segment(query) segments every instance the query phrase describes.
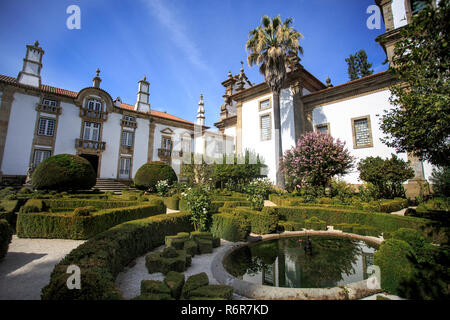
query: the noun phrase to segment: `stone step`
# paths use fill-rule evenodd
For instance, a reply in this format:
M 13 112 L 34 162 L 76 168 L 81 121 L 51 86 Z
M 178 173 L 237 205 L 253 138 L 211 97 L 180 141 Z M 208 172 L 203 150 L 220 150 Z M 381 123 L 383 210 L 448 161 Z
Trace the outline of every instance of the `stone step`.
M 94 189 L 98 189 L 103 192 L 112 191 L 116 194 L 121 194 L 123 189 L 125 189 L 136 190 L 133 188 L 131 188 L 118 181 L 111 179 L 97 179 L 96 184 L 93 188 Z

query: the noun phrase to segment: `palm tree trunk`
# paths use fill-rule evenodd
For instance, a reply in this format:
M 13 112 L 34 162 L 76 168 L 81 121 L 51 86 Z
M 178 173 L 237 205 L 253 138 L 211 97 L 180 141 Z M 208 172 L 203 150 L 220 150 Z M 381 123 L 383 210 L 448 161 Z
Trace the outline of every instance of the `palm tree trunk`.
M 273 92 L 273 110 L 274 118 L 275 140 L 275 153 L 276 159 L 275 157 L 276 173 L 276 183 L 277 187 L 284 189 L 285 187 L 284 174 L 282 173 L 280 165 L 283 154 L 282 143 L 281 129 L 280 106 L 280 92 Z

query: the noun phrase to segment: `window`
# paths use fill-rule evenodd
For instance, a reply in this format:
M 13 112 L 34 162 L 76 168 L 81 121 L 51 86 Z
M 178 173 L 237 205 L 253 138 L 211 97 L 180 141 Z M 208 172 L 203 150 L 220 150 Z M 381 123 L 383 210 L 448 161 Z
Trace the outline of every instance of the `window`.
M 39 121 L 38 131 L 38 135 L 45 136 L 53 136 L 54 134 L 55 124 L 55 120 L 53 119 L 40 118 Z
M 261 140 L 265 141 L 266 140 L 270 140 L 272 135 L 271 129 L 271 114 L 260 115 L 260 124 L 261 136 Z
M 215 153 L 219 153 L 219 154 L 223 152 L 222 149 L 222 141 L 218 139 L 215 142 Z
M 94 99 L 92 99 L 88 101 L 88 110 L 98 111 L 102 111 L 102 105 L 101 101 Z
M 327 124 L 322 124 L 316 125 L 316 132 L 319 133 L 329 134 L 330 133 L 329 124 L 330 123 L 325 123 Z
M 162 149 L 168 150 L 172 150 L 172 141 L 170 137 L 163 137 L 162 140 Z
M 50 157 L 51 153 L 50 151 L 46 150 L 36 150 L 34 151 L 33 166 L 35 167 L 40 163 L 49 157 Z
M 122 140 L 121 144 L 124 146 L 132 147 L 131 146 L 133 145 L 133 132 L 127 131 L 123 131 L 122 134 Z
M 119 174 L 120 178 L 124 179 L 128 179 L 130 176 L 131 159 L 129 158 L 120 158 L 120 167 Z
M 130 116 L 126 115 L 124 115 L 123 119 L 124 117 L 124 120 L 130 121 L 134 121 L 132 122 L 136 121 L 135 117 Z
M 50 106 L 56 107 L 57 105 L 57 101 L 48 99 L 44 99 L 42 100 L 42 104 L 44 104 Z
M 85 122 L 84 132 L 83 139 L 87 140 L 98 141 L 99 139 L 100 125 L 99 123 Z
M 370 121 L 369 115 L 364 117 L 356 118 L 352 119 L 352 125 L 354 145 L 354 148 L 372 147 L 373 146 L 371 130 Z
M 271 101 L 269 97 L 268 99 L 266 99 L 259 101 L 259 111 L 260 111 L 268 109 L 272 108 L 271 107 Z

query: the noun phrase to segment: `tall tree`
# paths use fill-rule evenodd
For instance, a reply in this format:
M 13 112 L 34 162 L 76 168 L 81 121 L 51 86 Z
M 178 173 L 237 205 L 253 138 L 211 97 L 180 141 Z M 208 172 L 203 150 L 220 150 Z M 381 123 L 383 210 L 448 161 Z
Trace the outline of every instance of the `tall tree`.
M 284 21 L 278 15 L 272 19 L 268 16 L 264 15 L 259 26 L 249 32 L 249 39 L 246 44 L 248 55 L 247 59 L 249 66 L 258 65 L 260 73 L 264 75 L 267 84 L 273 93 L 273 110 L 275 135 L 276 169 L 276 182 L 278 187 L 284 188 L 284 175 L 280 167 L 280 161 L 283 155 L 282 148 L 281 126 L 280 115 L 280 93 L 286 77 L 286 67 L 289 56 L 298 56 L 298 54 L 303 54 L 303 49 L 299 43 L 299 39 L 304 36 L 296 30 L 291 26 L 294 19 L 289 18 Z
M 401 30 L 401 38 L 395 46 L 391 70 L 400 81 L 390 89 L 392 93 L 390 100 L 394 107 L 383 114 L 381 121 L 381 128 L 385 134 L 383 141 L 389 146 L 395 148 L 397 152 L 409 152 L 423 160 L 427 160 L 436 165 L 444 166 L 449 165 L 450 153 L 450 88 L 449 84 L 450 74 L 450 53 L 449 46 L 450 24 L 450 1 L 440 1 L 438 7 L 434 8 L 428 0 L 428 5 L 414 16 L 412 22 Z
M 348 73 L 350 80 L 354 80 L 373 74 L 374 71 L 371 69 L 372 64 L 367 61 L 368 57 L 365 50 L 360 50 L 354 55 L 350 54 L 349 58 L 344 59 L 348 65 Z

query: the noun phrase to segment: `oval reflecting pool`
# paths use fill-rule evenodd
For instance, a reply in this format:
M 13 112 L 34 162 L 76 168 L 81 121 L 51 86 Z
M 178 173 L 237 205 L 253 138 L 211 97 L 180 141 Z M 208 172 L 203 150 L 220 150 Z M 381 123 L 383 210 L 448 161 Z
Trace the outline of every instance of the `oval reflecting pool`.
M 296 288 L 322 288 L 339 286 L 367 279 L 369 276 L 367 268 L 373 264 L 373 254 L 377 250 L 376 246 L 363 241 L 349 238 L 325 236 L 309 236 L 310 242 L 308 246 L 307 237 L 292 237 L 258 242 L 241 247 L 231 252 L 224 260 L 224 267 L 232 275 L 242 280 L 257 284 L 281 287 Z

